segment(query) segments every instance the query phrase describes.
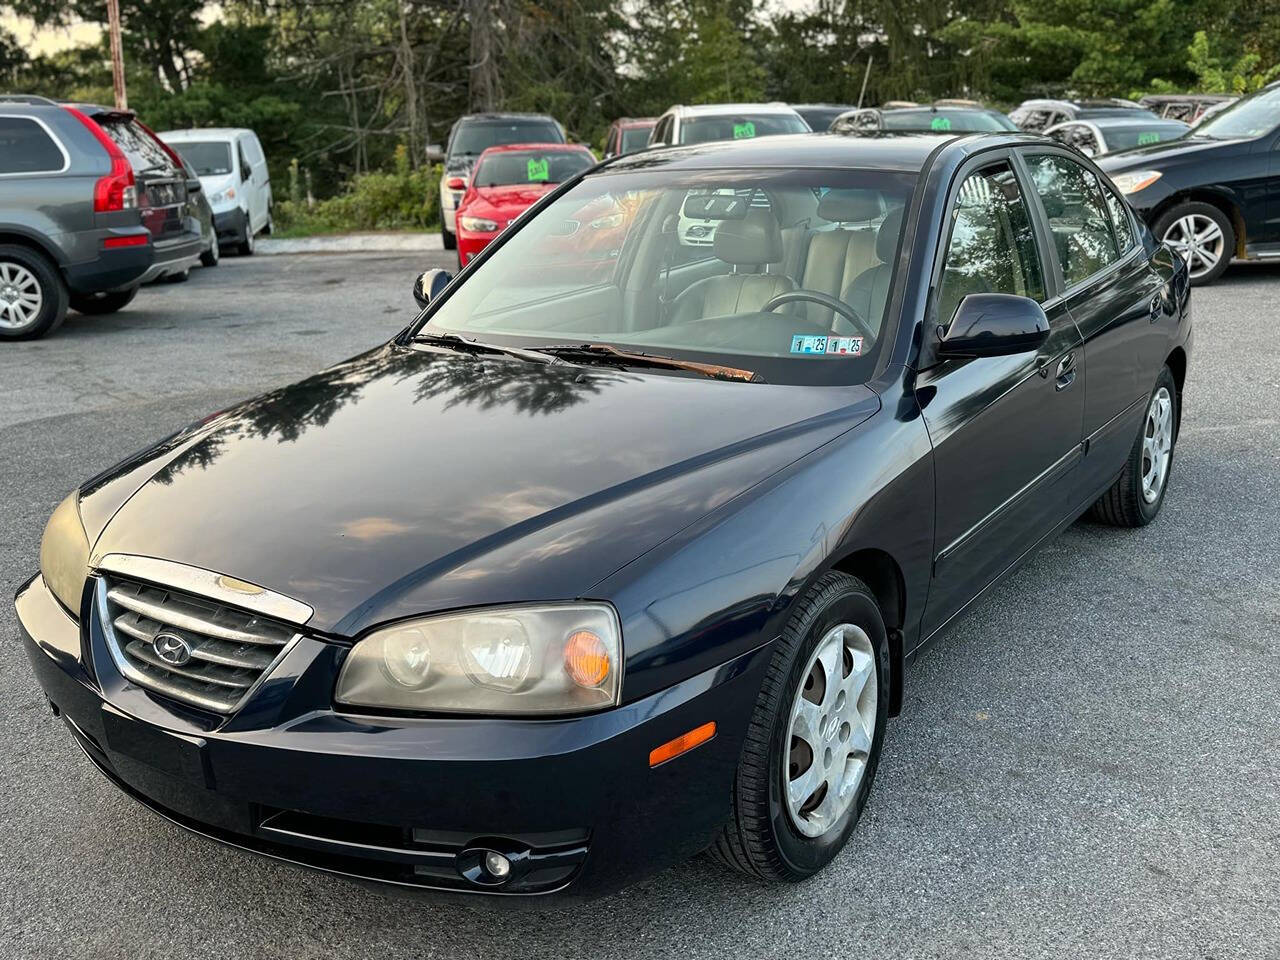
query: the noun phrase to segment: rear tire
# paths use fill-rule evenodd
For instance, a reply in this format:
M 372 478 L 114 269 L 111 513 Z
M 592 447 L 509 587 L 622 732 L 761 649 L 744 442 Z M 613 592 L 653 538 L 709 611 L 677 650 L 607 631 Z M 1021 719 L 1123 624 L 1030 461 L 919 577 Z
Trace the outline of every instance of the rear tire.
M 1176 206 L 1159 217 L 1152 228 L 1153 234 L 1161 241 L 1167 243 L 1187 262 L 1193 287 L 1213 283 L 1225 272 L 1235 252 L 1236 238 L 1234 227 L 1229 217 L 1217 207 L 1203 202 L 1191 202 Z
M 449 251 L 456 250 L 457 246 L 457 240 L 456 233 L 453 233 L 442 227 L 441 233 L 442 237 L 443 249 Z
M 113 313 L 118 311 L 130 303 L 137 294 L 139 287 L 135 286 L 126 290 L 106 293 L 85 295 L 73 294 L 70 299 L 70 304 L 72 308 L 83 314 L 90 315 L 104 315 Z
M 888 711 L 891 667 L 886 629 L 876 598 L 861 580 L 835 571 L 825 574 L 796 605 L 771 660 L 751 719 L 732 791 L 732 816 L 709 850 L 713 858 L 742 873 L 771 882 L 804 880 L 824 868 L 844 847 L 859 818 L 872 785 L 882 747 Z
M 244 230 L 244 237 L 239 245 L 238 252 L 240 256 L 250 256 L 254 254 L 256 245 L 254 233 L 246 215 L 246 222 Z
M 0 246 L 0 340 L 37 339 L 54 331 L 63 323 L 68 307 L 69 294 L 58 269 L 46 256 L 28 247 L 4 244 Z
M 218 266 L 220 259 L 220 247 L 218 239 L 215 234 L 209 249 L 201 253 L 200 260 L 202 265 L 209 268 Z
M 1091 508 L 1091 518 L 1111 525 L 1125 527 L 1142 527 L 1155 519 L 1161 509 L 1173 463 L 1179 420 L 1179 397 L 1172 373 L 1166 365 L 1162 370 L 1150 397 L 1137 438 L 1119 478 Z

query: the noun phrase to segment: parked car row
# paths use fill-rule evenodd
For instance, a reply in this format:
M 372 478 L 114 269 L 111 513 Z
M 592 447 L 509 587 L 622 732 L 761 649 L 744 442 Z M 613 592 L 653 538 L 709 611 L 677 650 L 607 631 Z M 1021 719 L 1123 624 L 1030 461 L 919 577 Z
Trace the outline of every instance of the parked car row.
M 43 337 L 61 324 L 69 308 L 93 316 L 118 311 L 131 302 L 142 284 L 159 280 L 184 281 L 194 265 L 216 266 L 220 255 L 219 234 L 235 239 L 243 252 L 252 252 L 254 232 L 270 228 L 270 184 L 260 143 L 250 131 L 191 131 L 157 135 L 130 111 L 89 104 L 61 103 L 34 95 L 0 95 L 0 340 Z M 219 140 L 240 150 L 239 159 L 222 172 L 206 169 L 207 151 L 195 149 L 185 158 L 186 142 L 200 148 Z M 239 194 L 224 178 L 239 179 Z

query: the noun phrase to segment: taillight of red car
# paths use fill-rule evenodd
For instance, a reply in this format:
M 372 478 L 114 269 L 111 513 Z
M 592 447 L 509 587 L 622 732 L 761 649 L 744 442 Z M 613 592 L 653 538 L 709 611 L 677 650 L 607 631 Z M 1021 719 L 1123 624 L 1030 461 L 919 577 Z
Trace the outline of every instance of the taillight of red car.
M 135 208 L 137 204 L 135 175 L 131 165 L 123 153 L 98 124 L 76 108 L 68 106 L 64 108 L 79 120 L 106 150 L 111 162 L 110 172 L 95 183 L 94 194 L 94 212 L 112 212 Z

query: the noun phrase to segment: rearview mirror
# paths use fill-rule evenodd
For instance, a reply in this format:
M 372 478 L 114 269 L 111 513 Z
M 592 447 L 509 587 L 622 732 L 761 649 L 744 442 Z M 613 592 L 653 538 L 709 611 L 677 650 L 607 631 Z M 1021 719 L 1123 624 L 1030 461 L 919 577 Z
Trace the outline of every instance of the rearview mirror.
M 426 158 L 429 163 L 442 163 L 445 157 L 443 148 L 440 144 L 428 144 L 426 147 Z
M 1012 355 L 1036 350 L 1048 337 L 1050 329 L 1045 312 L 1037 302 L 1029 298 L 1010 294 L 979 293 L 966 296 L 960 303 L 948 328 L 941 335 L 938 351 L 939 357 L 990 357 Z
M 425 308 L 448 284 L 453 277 L 445 269 L 433 268 L 421 273 L 414 282 L 413 294 L 415 300 L 420 308 Z

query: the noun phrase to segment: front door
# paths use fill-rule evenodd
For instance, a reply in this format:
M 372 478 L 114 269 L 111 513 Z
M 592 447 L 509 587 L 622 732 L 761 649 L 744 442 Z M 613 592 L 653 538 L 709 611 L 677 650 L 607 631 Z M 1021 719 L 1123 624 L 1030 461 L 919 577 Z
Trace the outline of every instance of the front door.
M 1081 380 L 1084 364 L 1078 331 L 1061 299 L 1048 297 L 1045 260 L 1036 235 L 1024 190 L 1007 157 L 966 175 L 951 202 L 951 230 L 943 265 L 933 284 L 937 322 L 946 327 L 963 297 L 971 293 L 994 292 L 1027 296 L 1042 303 L 1051 326 L 1050 338 L 1037 350 L 1013 356 L 942 361 L 919 373 L 917 394 L 934 449 L 936 502 L 934 576 L 924 617 L 923 635 L 927 637 L 951 618 L 1067 515 L 1079 465 L 1084 395 Z

